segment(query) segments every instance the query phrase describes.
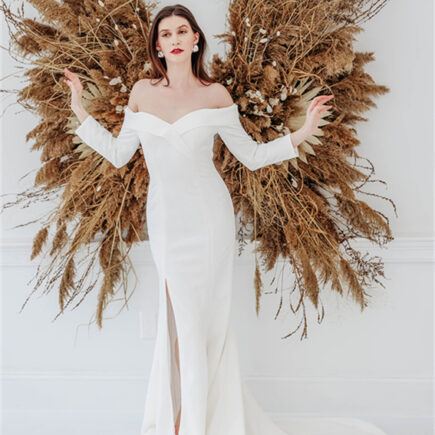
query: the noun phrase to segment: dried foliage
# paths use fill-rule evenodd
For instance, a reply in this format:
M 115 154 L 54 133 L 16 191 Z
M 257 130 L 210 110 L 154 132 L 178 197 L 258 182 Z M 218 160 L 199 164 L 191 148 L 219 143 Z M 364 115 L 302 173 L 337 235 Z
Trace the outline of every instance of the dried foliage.
M 297 129 L 302 125 L 309 102 L 318 94 L 333 93 L 335 110 L 325 112 L 319 130 L 300 146 L 300 157 L 251 172 L 235 159 L 217 135 L 214 162 L 228 187 L 241 222 L 238 240 L 241 252 L 248 241 L 256 241 L 256 265 L 254 281 L 258 314 L 263 285 L 257 254 L 261 256 L 263 268 L 269 272 L 281 259 L 293 269 L 295 280 L 290 296 L 297 290 L 296 306 L 289 300 L 290 311 L 301 314 L 300 324 L 288 337 L 302 327 L 301 339 L 307 336 L 306 300 L 310 300 L 323 317 L 319 290 L 327 284 L 342 296 L 346 291 L 362 310 L 367 306 L 367 287 L 373 283 L 382 285 L 383 265 L 379 257 L 367 258 L 351 246 L 352 239 L 363 238 L 382 246 L 393 239 L 386 217 L 358 198 L 358 194 L 372 195 L 389 201 L 396 210 L 392 200 L 361 190 L 366 183 L 373 183 L 374 168 L 370 161 L 364 167 L 357 152 L 356 121 L 367 121 L 360 114 L 374 105 L 373 97 L 387 93 L 389 88 L 376 84 L 364 70 L 365 63 L 375 60 L 372 53 L 356 53 L 352 46 L 354 35 L 362 30 L 359 25 L 379 12 L 387 0 L 281 1 L 233 0 L 229 6 L 228 32 L 217 36 L 230 47 L 224 58 L 214 55 L 210 67 L 211 76 L 228 88 L 239 108 L 245 130 L 260 143 Z M 35 291 L 43 284 L 46 292 L 58 286 L 60 313 L 77 298 L 77 307 L 95 286 L 97 279 L 87 284 L 97 258 L 103 275 L 97 299 L 96 322 L 101 329 L 104 309 L 114 297 L 118 283 L 125 285 L 129 262 L 128 251 L 133 243 L 147 239 L 145 213 L 149 175 L 140 149 L 125 167 L 117 169 L 72 134 L 79 123 L 69 108 L 69 88 L 61 81 L 65 65 L 77 73 L 84 84 L 87 109 L 102 125 L 117 135 L 121 126 L 123 108 L 127 103 L 129 90 L 137 80 L 148 76 L 150 65 L 146 45 L 151 13 L 155 6 L 135 0 L 76 1 L 29 0 L 41 16 L 40 21 L 24 17 L 24 9 L 14 12 L 2 1 L 1 9 L 13 30 L 8 31 L 15 50 L 9 53 L 23 64 L 29 84 L 17 93 L 17 101 L 24 107 L 40 116 L 41 121 L 25 138 L 35 140 L 31 150 L 41 150 L 41 167 L 36 175 L 35 187 L 19 195 L 17 201 L 6 204 L 5 208 L 29 201 L 52 201 L 61 192 L 60 200 L 35 237 L 30 259 L 42 254 L 44 244 L 51 244 L 49 265 L 43 270 L 38 267 Z M 80 252 L 93 248 L 84 258 L 86 269 L 78 276 Z M 282 288 L 277 316 L 284 304 Z
M 334 110 L 325 112 L 317 132 L 300 145 L 300 158 L 251 172 L 230 155 L 220 140 L 215 149 L 215 161 L 231 193 L 236 213 L 240 213 L 243 245 L 246 238 L 256 242 L 256 252 L 261 256 L 263 269 L 270 271 L 280 258 L 290 265 L 295 277 L 296 304 L 289 300 L 291 312 L 302 311 L 302 337 L 307 333 L 305 302 L 307 297 L 319 311 L 320 321 L 324 317 L 319 297 L 320 289 L 327 284 L 342 296 L 346 290 L 362 310 L 367 306 L 367 286 L 374 283 L 382 285 L 378 277 L 384 276 L 380 257 L 366 258 L 351 246 L 352 239 L 363 238 L 382 246 L 393 239 L 387 218 L 357 197 L 357 193 L 373 195 L 362 190 L 374 172 L 371 162 L 365 167 L 358 163 L 361 158 L 355 148 L 359 144 L 354 126 L 357 121 L 366 121 L 359 114 L 375 105 L 371 97 L 388 93 L 388 88 L 376 84 L 363 69 L 365 64 L 374 59 L 373 53 L 356 53 L 352 47 L 354 35 L 362 30 L 359 24 L 378 12 L 385 2 L 333 1 L 271 1 L 241 0 L 232 2 L 229 9 L 229 32 L 217 36 L 231 47 L 223 60 L 215 54 L 211 66 L 212 77 L 226 85 L 243 114 L 242 123 L 255 140 L 261 141 L 273 139 L 281 132 L 286 133 L 301 128 L 310 101 L 319 94 L 334 94 Z M 262 285 L 258 262 L 256 257 L 255 285 L 258 311 Z M 281 291 L 278 315 L 283 305 L 284 292 Z

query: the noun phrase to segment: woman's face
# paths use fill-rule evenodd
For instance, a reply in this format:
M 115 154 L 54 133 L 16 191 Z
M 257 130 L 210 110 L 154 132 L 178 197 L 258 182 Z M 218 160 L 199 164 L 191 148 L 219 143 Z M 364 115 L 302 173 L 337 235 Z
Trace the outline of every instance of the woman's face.
M 199 40 L 199 32 L 194 33 L 190 25 L 188 20 L 183 17 L 175 15 L 173 15 L 160 20 L 158 27 L 158 38 L 156 42 L 156 49 L 162 51 L 167 62 L 168 61 L 177 61 L 190 59 L 193 47 Z M 179 49 L 183 51 L 173 52 L 174 49 Z

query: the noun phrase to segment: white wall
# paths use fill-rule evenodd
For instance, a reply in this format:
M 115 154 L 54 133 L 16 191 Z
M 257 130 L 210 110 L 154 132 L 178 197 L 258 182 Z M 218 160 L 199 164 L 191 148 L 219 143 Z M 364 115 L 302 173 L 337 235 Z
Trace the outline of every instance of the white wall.
M 397 205 L 398 219 L 387 202 L 366 196 L 364 200 L 390 217 L 395 240 L 387 249 L 377 250 L 363 242 L 356 246 L 372 255 L 381 255 L 385 261 L 386 286 L 372 289 L 371 306 L 361 314 L 354 303 L 325 293 L 322 298 L 327 313 L 322 325 L 316 325 L 315 314 L 310 311 L 309 340 L 299 341 L 298 336 L 285 340 L 279 338 L 294 328 L 298 320 L 289 315 L 273 321 L 278 299 L 271 296 L 263 297 L 260 318 L 256 318 L 252 283 L 254 263 L 248 252 L 235 260 L 233 321 L 238 338 L 242 374 L 261 404 L 275 418 L 310 415 L 360 417 L 376 423 L 390 435 L 430 435 L 431 431 L 433 372 L 433 154 L 433 40 L 429 30 L 433 22 L 433 6 L 429 0 L 414 3 L 397 0 L 390 2 L 375 18 L 364 25 L 366 31 L 358 36 L 356 47 L 361 51 L 375 51 L 376 60 L 365 68 L 376 82 L 390 87 L 391 92 L 375 100 L 378 107 L 365 114 L 370 120 L 357 126 L 360 140 L 359 153 L 374 163 L 377 177 L 386 181 L 388 186 L 374 185 L 370 191 L 392 198 Z M 101 333 L 94 325 L 88 330 L 86 325 L 94 311 L 96 297 L 92 294 L 78 309 L 52 321 L 58 311 L 57 294 L 34 296 L 20 315 L 18 311 L 33 287 L 27 283 L 34 275 L 37 261 L 29 262 L 32 238 L 39 226 L 12 228 L 46 212 L 49 208 L 36 204 L 30 210 L 13 209 L 4 213 L 0 243 L 2 279 L 2 385 L 5 434 L 134 434 L 139 432 L 153 349 L 154 317 L 157 307 L 156 272 L 146 243 L 134 247 L 131 255 L 139 280 L 128 309 L 114 319 L 106 320 Z M 2 193 L 20 192 L 32 185 L 33 175 L 20 182 L 20 176 L 39 167 L 39 153 L 29 151 L 31 143 L 25 144 L 25 135 L 38 120 L 12 106 L 2 118 Z M 206 10 L 200 2 L 187 2 L 206 33 L 211 53 L 225 50 L 212 37 L 224 30 L 226 2 L 211 3 Z M 14 67 L 4 52 L 2 77 Z M 2 86 L 19 87 L 21 82 L 8 80 Z M 7 35 L 3 25 L 3 45 L 7 45 Z M 131 274 L 130 291 L 136 281 Z M 14 102 L 10 97 L 3 105 Z

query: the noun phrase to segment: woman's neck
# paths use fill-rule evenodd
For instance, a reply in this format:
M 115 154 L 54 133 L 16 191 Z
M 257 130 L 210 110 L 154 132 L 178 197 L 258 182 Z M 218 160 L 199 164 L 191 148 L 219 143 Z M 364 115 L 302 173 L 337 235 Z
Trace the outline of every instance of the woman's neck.
M 168 89 L 170 88 L 175 91 L 184 92 L 197 86 L 197 78 L 194 76 L 190 62 L 189 64 L 185 63 L 181 64 L 171 63 L 167 65 L 167 73 L 170 83 Z

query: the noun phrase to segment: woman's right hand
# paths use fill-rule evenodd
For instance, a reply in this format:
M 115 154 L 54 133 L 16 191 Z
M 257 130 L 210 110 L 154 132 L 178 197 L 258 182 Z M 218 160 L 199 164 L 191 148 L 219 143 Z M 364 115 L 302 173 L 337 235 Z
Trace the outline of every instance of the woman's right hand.
M 66 77 L 65 81 L 69 87 L 71 91 L 71 107 L 76 108 L 81 106 L 82 94 L 83 87 L 77 75 L 65 67 L 64 72 Z
M 83 122 L 89 114 L 84 110 L 82 103 L 82 95 L 83 87 L 77 75 L 65 67 L 64 72 L 66 77 L 65 82 L 69 87 L 71 91 L 71 108 L 75 113 L 81 122 Z

